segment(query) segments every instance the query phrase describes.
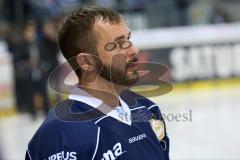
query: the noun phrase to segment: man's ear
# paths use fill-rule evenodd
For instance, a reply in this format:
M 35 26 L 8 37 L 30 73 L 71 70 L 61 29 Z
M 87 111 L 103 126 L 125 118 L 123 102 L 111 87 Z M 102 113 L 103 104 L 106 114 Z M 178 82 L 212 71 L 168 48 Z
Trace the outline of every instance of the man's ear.
M 94 64 L 92 55 L 87 53 L 79 53 L 76 58 L 76 60 L 81 69 L 87 72 L 95 70 L 94 69 Z

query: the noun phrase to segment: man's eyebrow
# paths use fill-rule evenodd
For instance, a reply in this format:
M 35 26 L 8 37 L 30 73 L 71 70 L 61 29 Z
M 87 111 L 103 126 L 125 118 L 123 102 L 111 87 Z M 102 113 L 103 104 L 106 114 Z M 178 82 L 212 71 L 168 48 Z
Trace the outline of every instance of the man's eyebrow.
M 125 38 L 125 35 L 121 35 L 123 36 L 120 36 L 114 39 L 114 42 L 116 42 Z M 128 37 L 131 35 L 131 32 L 129 32 Z

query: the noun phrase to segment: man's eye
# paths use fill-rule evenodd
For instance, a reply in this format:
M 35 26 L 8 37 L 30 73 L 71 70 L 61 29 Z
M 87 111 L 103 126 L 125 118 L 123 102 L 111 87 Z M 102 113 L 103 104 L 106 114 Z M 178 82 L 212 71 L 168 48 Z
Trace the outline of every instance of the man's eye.
M 111 43 L 111 42 L 107 44 L 104 46 L 104 49 L 108 51 L 112 51 L 112 50 L 116 49 L 117 45 L 115 43 Z
M 131 39 L 131 37 L 130 35 L 127 39 L 129 39 L 127 40 Z

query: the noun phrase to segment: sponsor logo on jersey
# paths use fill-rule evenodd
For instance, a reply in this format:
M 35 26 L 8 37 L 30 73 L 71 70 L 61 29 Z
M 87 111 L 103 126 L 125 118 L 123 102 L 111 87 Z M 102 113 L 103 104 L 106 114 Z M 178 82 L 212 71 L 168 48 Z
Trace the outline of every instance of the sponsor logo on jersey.
M 120 142 L 119 142 L 114 145 L 112 150 L 108 150 L 106 153 L 103 153 L 103 158 L 100 160 L 114 160 L 121 155 L 127 151 L 123 151 L 122 148 L 122 146 Z
M 151 126 L 157 137 L 160 142 L 163 138 L 164 138 L 165 134 L 164 124 L 163 121 L 154 119 L 151 119 L 150 122 Z
M 66 151 L 68 152 L 62 151 L 57 153 L 56 153 L 48 157 L 48 159 L 43 159 L 46 160 L 77 160 L 77 155 L 76 157 L 77 153 L 75 152 L 70 152 Z
M 131 138 L 129 138 L 129 143 L 134 143 L 135 142 L 146 138 L 146 134 L 145 133 Z

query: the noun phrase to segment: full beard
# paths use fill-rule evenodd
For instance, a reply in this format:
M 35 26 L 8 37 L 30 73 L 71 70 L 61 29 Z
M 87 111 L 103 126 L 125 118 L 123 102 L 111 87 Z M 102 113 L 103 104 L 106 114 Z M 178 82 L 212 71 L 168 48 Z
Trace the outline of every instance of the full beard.
M 122 67 L 117 65 L 116 64 L 111 66 L 109 65 L 104 64 L 102 67 L 98 64 L 98 68 L 101 69 L 100 73 L 99 73 L 101 77 L 102 77 L 108 81 L 109 81 L 115 84 L 125 86 L 130 87 L 137 83 L 139 76 L 137 70 L 129 71 L 129 72 L 127 71 L 128 67 L 128 65 L 124 66 L 126 67 Z

